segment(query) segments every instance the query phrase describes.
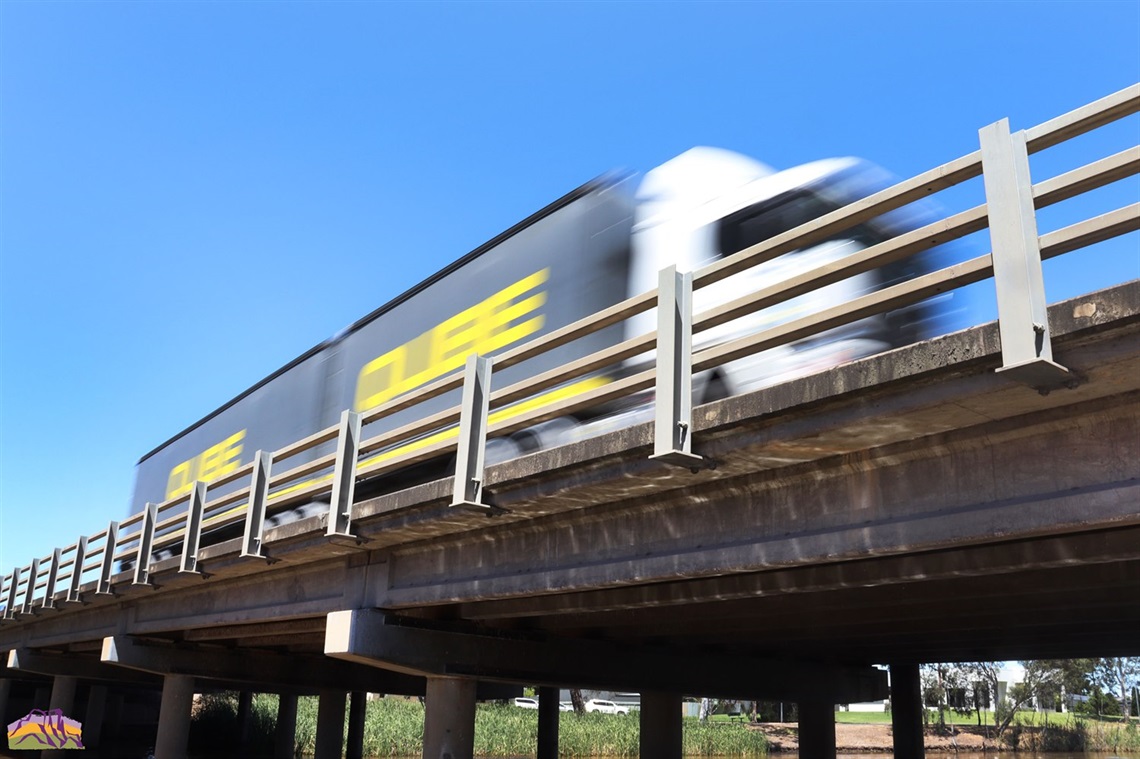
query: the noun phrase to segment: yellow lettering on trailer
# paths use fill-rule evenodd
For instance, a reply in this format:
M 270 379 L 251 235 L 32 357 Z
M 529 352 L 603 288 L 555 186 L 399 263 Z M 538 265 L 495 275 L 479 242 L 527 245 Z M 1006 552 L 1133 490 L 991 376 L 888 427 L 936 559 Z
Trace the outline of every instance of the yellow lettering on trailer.
M 169 475 L 166 495 L 167 499 L 183 495 L 190 491 L 196 481 L 208 482 L 235 471 L 241 464 L 241 457 L 246 430 L 243 429 L 188 460 L 173 467 Z
M 485 354 L 516 342 L 540 330 L 544 323 L 544 316 L 539 311 L 546 301 L 546 291 L 531 292 L 547 281 L 550 269 L 543 269 L 512 284 L 473 306 L 449 318 L 422 334 L 367 363 L 359 373 L 355 396 L 356 411 L 366 411 L 463 366 L 471 353 Z

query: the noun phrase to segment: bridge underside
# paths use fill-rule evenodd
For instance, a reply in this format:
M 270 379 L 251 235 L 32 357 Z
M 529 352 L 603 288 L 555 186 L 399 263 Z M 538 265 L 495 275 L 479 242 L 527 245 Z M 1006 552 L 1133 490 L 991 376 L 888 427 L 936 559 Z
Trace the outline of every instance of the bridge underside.
M 360 544 L 328 543 L 323 516 L 271 529 L 265 539 L 274 564 L 239 557 L 237 540 L 204 548 L 200 559 L 208 579 L 177 575 L 177 558 L 156 564 L 151 574 L 160 591 L 121 584 L 114 598 L 87 594 L 88 602 L 0 626 L 0 649 L 30 649 L 105 660 L 104 638 L 175 646 L 182 656 L 241 648 L 308 656 L 305 667 L 331 653 L 348 666 L 389 669 L 416 677 L 463 675 L 487 680 L 636 687 L 672 658 L 727 675 L 674 678 L 683 691 L 745 696 L 748 684 L 780 671 L 788 695 L 824 665 L 847 680 L 836 701 L 879 695 L 881 681 L 865 678 L 869 664 L 1140 654 L 1140 307 L 1140 284 L 1133 283 L 1051 307 L 1055 360 L 1081 375 L 1081 386 L 1043 396 L 994 372 L 1001 360 L 996 327 L 986 325 L 695 410 L 693 447 L 718 465 L 696 474 L 648 460 L 652 431 L 648 424 L 488 468 L 485 487 L 503 513 L 493 518 L 449 508 L 451 482 L 432 482 L 356 503 L 354 521 Z M 495 657 L 476 646 L 434 668 L 418 658 L 425 651 L 461 651 L 464 638 L 495 641 Z M 346 644 L 342 612 L 380 609 L 358 628 L 374 632 Z M 509 667 L 511 645 L 531 651 L 550 666 Z M 403 643 L 380 650 L 364 639 L 381 639 L 394 624 Z M 197 675 L 234 680 L 239 667 L 215 669 Z M 196 667 L 192 658 L 178 669 L 192 675 Z M 577 666 L 594 656 L 605 666 Z

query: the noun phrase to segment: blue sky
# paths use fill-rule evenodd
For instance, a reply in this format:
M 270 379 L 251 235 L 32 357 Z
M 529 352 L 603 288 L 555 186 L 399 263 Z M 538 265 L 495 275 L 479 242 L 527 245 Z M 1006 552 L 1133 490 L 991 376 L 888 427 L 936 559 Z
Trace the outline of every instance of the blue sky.
M 0 572 L 125 516 L 137 458 L 280 366 L 449 262 L 590 178 L 617 167 L 644 171 L 697 144 L 731 148 L 781 168 L 835 155 L 859 155 L 906 177 L 977 149 L 977 129 L 1004 116 L 1023 129 L 1140 81 L 1140 2 L 878 3 L 525 3 L 0 2 Z M 1055 300 L 1140 276 L 1140 243 L 1134 233 L 1047 270 L 1049 298 Z M 1136 144 L 1140 122 L 1134 118 L 1033 159 L 1034 177 L 1043 178 Z M 1138 200 L 1140 185 L 1130 180 L 1042 216 L 1043 231 Z M 976 183 L 943 200 L 951 210 L 982 201 Z M 992 317 L 981 296 L 976 318 Z

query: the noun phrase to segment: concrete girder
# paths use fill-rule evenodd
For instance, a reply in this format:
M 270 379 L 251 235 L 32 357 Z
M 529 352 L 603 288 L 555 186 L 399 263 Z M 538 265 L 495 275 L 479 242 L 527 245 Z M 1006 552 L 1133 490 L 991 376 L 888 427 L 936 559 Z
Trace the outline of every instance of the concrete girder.
M 176 646 L 147 644 L 129 636 L 112 636 L 104 639 L 101 660 L 109 665 L 162 675 L 171 674 L 188 674 L 199 678 L 264 685 L 271 691 L 274 686 L 297 687 L 308 689 L 337 688 L 406 695 L 416 695 L 424 693 L 424 684 L 421 678 L 352 665 L 318 656 L 289 654 L 285 655 L 267 651 L 184 648 Z
M 134 672 L 109 665 L 91 657 L 71 654 L 48 653 L 26 648 L 9 650 L 8 657 L 8 668 L 15 671 L 55 677 L 75 677 L 86 680 L 108 681 L 136 685 L 159 687 L 162 683 L 162 679 L 151 674 Z
M 402 619 L 378 610 L 357 610 L 330 613 L 327 623 L 325 653 L 332 657 L 428 676 L 467 676 L 543 685 L 576 685 L 609 688 L 694 693 L 741 698 L 772 697 L 793 700 L 805 694 L 826 694 L 840 704 L 887 697 L 886 673 L 873 668 L 771 659 L 731 657 L 688 650 L 625 646 L 585 639 L 530 639 L 487 631 L 471 632 L 428 626 L 421 621 Z
M 190 649 L 172 645 L 158 645 L 145 643 L 129 636 L 111 636 L 104 639 L 101 659 L 108 664 L 158 674 L 190 674 L 203 679 L 232 683 L 257 684 L 268 690 L 297 689 L 307 692 L 345 690 L 406 695 L 425 695 L 426 683 L 423 677 L 354 664 L 318 655 L 286 654 L 245 649 Z M 516 695 L 516 689 L 489 684 L 479 692 L 484 699 L 508 698 Z

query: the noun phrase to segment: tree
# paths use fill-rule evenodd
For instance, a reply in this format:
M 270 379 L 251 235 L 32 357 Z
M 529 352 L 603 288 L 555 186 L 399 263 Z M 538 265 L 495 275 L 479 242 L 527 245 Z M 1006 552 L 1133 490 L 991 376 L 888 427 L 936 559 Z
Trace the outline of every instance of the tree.
M 1003 662 L 997 661 L 982 661 L 962 665 L 972 686 L 973 704 L 977 713 L 978 725 L 982 724 L 981 712 L 983 708 L 991 707 L 996 709 L 999 692 L 1000 674 L 1003 668 Z
M 1117 690 L 1125 721 L 1130 721 L 1132 704 L 1131 691 L 1140 679 L 1140 657 L 1120 657 L 1118 658 L 1103 658 L 1098 661 L 1095 672 L 1097 681 L 1109 690 Z
M 578 714 L 585 714 L 585 705 L 580 689 L 570 689 L 570 694 L 573 710 Z
M 1002 735 L 1014 718 L 1018 710 L 1030 703 L 1036 698 L 1040 699 L 1048 694 L 1059 691 L 1062 680 L 1062 671 L 1055 662 L 1045 661 L 1024 661 L 1020 662 L 1024 669 L 1024 681 L 1013 685 L 1008 690 L 1006 700 L 995 709 L 995 722 L 998 736 Z
M 938 729 L 943 730 L 946 726 L 946 714 L 951 708 L 960 713 L 968 713 L 973 711 L 971 704 L 972 689 L 969 665 L 939 663 L 923 664 L 920 670 L 924 704 L 938 707 Z
M 712 700 L 708 698 L 701 698 L 700 702 L 699 717 L 699 722 L 707 722 L 712 709 Z

